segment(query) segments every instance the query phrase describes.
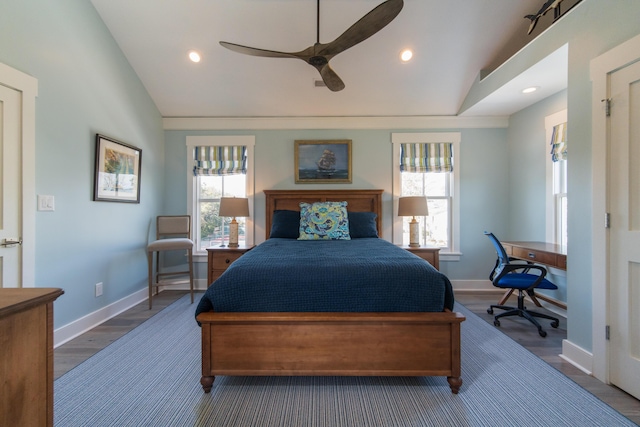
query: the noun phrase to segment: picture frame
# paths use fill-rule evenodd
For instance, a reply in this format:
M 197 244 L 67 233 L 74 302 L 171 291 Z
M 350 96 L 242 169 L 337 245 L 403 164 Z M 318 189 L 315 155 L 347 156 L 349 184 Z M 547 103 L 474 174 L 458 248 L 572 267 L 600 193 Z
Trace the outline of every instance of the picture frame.
M 295 173 L 295 184 L 314 183 L 352 183 L 352 140 L 296 140 L 294 153 Z
M 141 163 L 142 149 L 97 133 L 95 150 L 94 201 L 102 201 L 132 203 L 140 203 Z

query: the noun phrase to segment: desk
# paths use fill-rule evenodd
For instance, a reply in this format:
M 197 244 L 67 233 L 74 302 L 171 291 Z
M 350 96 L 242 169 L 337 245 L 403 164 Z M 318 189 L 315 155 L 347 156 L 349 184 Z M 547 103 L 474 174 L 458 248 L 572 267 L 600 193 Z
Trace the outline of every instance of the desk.
M 563 270 L 567 270 L 566 247 L 554 244 L 543 242 L 524 241 L 504 242 L 503 240 L 502 245 L 509 256 L 520 259 L 542 264 Z
M 520 241 L 504 242 L 503 240 L 502 244 L 508 256 L 519 259 L 541 264 L 563 270 L 567 270 L 566 247 L 551 243 L 530 241 Z M 567 306 L 566 304 L 538 293 L 531 299 L 539 307 L 542 305 L 535 299 L 537 298 L 557 306 L 566 310 Z M 514 290 L 509 290 L 505 294 L 498 304 L 504 305 L 506 301 Z

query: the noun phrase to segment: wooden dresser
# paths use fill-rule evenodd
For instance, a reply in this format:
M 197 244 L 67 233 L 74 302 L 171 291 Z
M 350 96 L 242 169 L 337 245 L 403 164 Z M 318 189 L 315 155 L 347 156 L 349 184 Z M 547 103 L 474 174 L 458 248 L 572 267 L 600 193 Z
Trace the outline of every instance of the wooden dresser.
M 207 248 L 208 257 L 207 278 L 207 286 L 209 286 L 236 260 L 245 253 L 255 247 L 255 245 L 251 245 L 245 246 L 243 245 L 237 248 L 221 247 L 213 247 Z
M 3 387 L 0 396 L 0 426 L 53 426 L 53 302 L 64 292 L 59 288 L 2 288 L 0 292 L 0 383 Z

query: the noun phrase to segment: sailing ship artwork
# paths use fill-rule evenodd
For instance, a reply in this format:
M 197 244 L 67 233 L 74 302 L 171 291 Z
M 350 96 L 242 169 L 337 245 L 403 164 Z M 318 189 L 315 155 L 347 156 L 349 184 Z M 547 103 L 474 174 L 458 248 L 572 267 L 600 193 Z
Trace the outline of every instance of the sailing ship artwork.
M 295 168 L 296 174 L 295 179 L 296 183 L 351 183 L 351 140 L 301 141 L 295 141 Z

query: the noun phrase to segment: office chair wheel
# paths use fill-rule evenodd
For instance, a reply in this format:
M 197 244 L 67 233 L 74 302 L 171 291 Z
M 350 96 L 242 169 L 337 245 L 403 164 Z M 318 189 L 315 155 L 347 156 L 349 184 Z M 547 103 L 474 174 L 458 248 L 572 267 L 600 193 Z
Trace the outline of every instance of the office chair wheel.
M 551 326 L 554 328 L 558 328 L 559 324 L 559 321 L 557 320 L 555 320 L 551 322 Z
M 547 335 L 546 331 L 542 330 L 540 330 L 538 331 L 540 336 L 543 337 L 543 338 L 547 336 Z
M 492 308 L 488 308 L 490 309 L 487 309 L 487 313 L 489 314 L 493 314 L 494 312 Z
M 499 327 L 500 325 L 500 321 L 498 320 L 494 320 L 494 326 Z

